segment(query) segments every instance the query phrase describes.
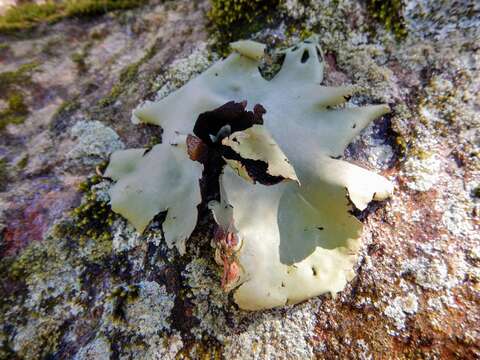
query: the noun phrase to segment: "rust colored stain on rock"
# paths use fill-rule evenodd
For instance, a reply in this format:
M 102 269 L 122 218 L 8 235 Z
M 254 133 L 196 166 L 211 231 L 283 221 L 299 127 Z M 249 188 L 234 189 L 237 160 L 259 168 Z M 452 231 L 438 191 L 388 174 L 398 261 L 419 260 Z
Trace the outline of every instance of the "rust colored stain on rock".
M 24 203 L 13 205 L 7 216 L 7 225 L 4 231 L 3 238 L 3 246 L 2 256 L 10 256 L 16 254 L 30 243 L 34 241 L 41 241 L 52 224 L 68 211 L 78 204 L 80 196 L 77 192 L 70 190 L 62 191 L 51 191 L 43 195 L 38 195 L 26 204 Z

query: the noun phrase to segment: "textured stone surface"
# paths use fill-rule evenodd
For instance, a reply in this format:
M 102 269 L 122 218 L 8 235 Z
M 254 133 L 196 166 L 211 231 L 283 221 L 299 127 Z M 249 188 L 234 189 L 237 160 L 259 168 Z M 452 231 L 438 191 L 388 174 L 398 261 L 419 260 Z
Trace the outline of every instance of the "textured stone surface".
M 310 31 L 318 32 L 326 60 L 325 83 L 329 85 L 354 84 L 363 90 L 349 100 L 350 105 L 387 102 L 394 111 L 371 125 L 348 147 L 344 158 L 387 176 L 395 185 L 394 197 L 385 203 L 372 205 L 359 216 L 364 223 L 363 245 L 354 280 L 334 299 L 326 295 L 292 307 L 255 313 L 241 312 L 219 287 L 221 270 L 214 262 L 209 240 L 213 233 L 212 219 L 207 209 L 199 208 L 200 220 L 183 257 L 166 247 L 161 231 L 161 215 L 141 237 L 118 216 L 105 221 L 93 218 L 99 205 L 108 202 L 106 179 L 94 185 L 94 200 L 83 198 L 78 185 L 102 167 L 101 163 L 114 148 L 150 146 L 161 141 L 161 129 L 130 123 L 131 111 L 143 100 L 162 97 L 185 83 L 220 56 L 211 49 L 218 39 L 208 35 L 205 12 L 209 2 L 172 1 L 151 3 L 135 10 L 112 13 L 91 19 L 71 19 L 40 28 L 21 38 L 1 36 L 0 72 L 11 71 L 28 62 L 39 63 L 29 83 L 18 84 L 30 112 L 24 124 L 10 125 L 0 133 L 0 159 L 5 159 L 7 175 L 0 184 L 0 257 L 0 358 L 71 358 L 82 359 L 123 358 L 169 359 L 182 358 L 268 359 L 343 358 L 365 359 L 404 358 L 480 358 L 480 248 L 479 209 L 480 163 L 479 159 L 480 59 L 476 42 L 480 35 L 479 9 L 475 1 L 408 1 L 403 15 L 408 35 L 400 41 L 373 20 L 361 1 L 320 2 L 282 1 L 278 11 L 279 20 L 263 24 L 250 37 L 267 43 L 269 49 L 291 44 Z M 279 57 L 269 51 L 264 70 L 274 68 Z M 87 126 L 87 137 L 75 137 Z M 79 62 L 76 53 L 82 53 L 83 64 Z M 93 217 L 82 224 L 84 214 Z M 80 205 L 83 211 L 69 213 Z M 88 231 L 97 224 L 102 230 Z M 3 96 L 0 108 L 7 105 Z

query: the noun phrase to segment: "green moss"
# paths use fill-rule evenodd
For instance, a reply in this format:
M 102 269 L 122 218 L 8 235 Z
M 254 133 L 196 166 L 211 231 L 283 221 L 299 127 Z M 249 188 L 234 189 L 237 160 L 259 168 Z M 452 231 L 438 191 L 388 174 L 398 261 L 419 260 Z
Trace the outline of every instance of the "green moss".
M 43 273 L 46 269 L 45 265 L 49 262 L 51 262 L 57 259 L 55 247 L 47 247 L 48 243 L 44 244 L 33 242 L 23 250 L 19 256 L 12 260 L 7 272 L 10 278 L 15 280 L 20 281 L 28 277 L 29 275 Z M 50 270 L 51 266 L 47 269 Z
M 0 192 L 5 190 L 6 186 L 8 182 L 8 164 L 6 160 L 2 158 L 0 158 Z
M 23 123 L 29 113 L 28 107 L 25 105 L 24 96 L 20 89 L 24 88 L 32 84 L 31 76 L 38 66 L 37 62 L 31 62 L 23 65 L 13 71 L 9 71 L 0 73 L 0 98 L 7 100 L 7 107 L 0 111 L 0 132 L 9 124 L 18 124 Z
M 95 175 L 80 185 L 80 190 L 84 192 L 84 203 L 75 209 L 72 214 L 76 222 L 78 232 L 81 238 L 88 237 L 96 239 L 106 238 L 111 239 L 110 228 L 113 222 L 113 214 L 108 203 L 98 200 L 96 192 L 91 187 L 101 182 L 103 177 Z
M 377 21 L 383 24 L 388 31 L 392 32 L 397 39 L 400 40 L 406 37 L 407 31 L 403 15 L 405 4 L 403 0 L 367 0 L 367 10 L 370 16 Z
M 36 25 L 41 22 L 50 22 L 58 20 L 60 18 L 59 7 L 56 3 L 50 1 L 43 4 L 29 3 L 25 3 L 21 5 L 9 8 L 4 15 L 0 17 L 0 32 L 9 33 L 24 29 L 28 29 Z
M 273 23 L 274 19 L 273 15 L 280 5 L 281 0 L 219 0 L 211 0 L 211 9 L 208 13 L 209 25 L 210 30 L 217 39 L 217 50 L 224 55 L 227 52 L 229 43 L 236 40 L 250 37 L 251 34 L 260 30 L 267 24 Z
M 221 346 L 215 342 L 211 341 L 196 342 L 197 341 L 192 343 L 187 344 L 176 354 L 175 359 L 178 360 L 189 360 L 193 359 L 210 360 L 219 360 L 223 358 L 223 351 Z
M 66 7 L 65 12 L 67 17 L 89 17 L 101 15 L 107 12 L 117 10 L 122 10 L 131 9 L 145 4 L 149 1 L 145 0 L 75 0 L 71 0 L 66 2 Z
M 91 261 L 97 261 L 110 255 L 112 251 L 112 243 L 111 226 L 116 216 L 111 209 L 110 205 L 106 202 L 99 200 L 96 191 L 92 187 L 102 181 L 102 177 L 96 174 L 80 184 L 79 188 L 84 194 L 83 199 L 81 204 L 71 212 L 71 219 L 58 224 L 55 230 L 55 236 L 60 237 L 68 236 L 77 239 L 79 245 Z M 103 168 L 106 164 L 99 166 Z
M 140 293 L 140 289 L 138 285 L 130 285 L 128 286 L 119 286 L 113 289 L 109 297 L 112 302 L 112 320 L 117 321 L 125 321 L 125 312 L 124 308 L 126 304 L 134 302 L 138 298 Z
M 11 49 L 10 45 L 6 43 L 0 43 L 0 55 L 3 54 Z
M 477 198 L 480 198 L 480 185 L 476 186 L 473 190 L 473 196 Z
M 154 44 L 140 60 L 127 66 L 121 70 L 118 83 L 113 86 L 108 95 L 103 98 L 98 102 L 101 107 L 105 107 L 113 104 L 117 99 L 129 86 L 136 78 L 141 65 L 150 59 L 155 55 L 156 51 L 156 47 Z
M 401 156 L 405 156 L 407 154 L 408 148 L 408 143 L 406 139 L 403 136 L 399 135 L 395 138 L 395 141 L 401 155 Z
M 423 160 L 430 158 L 433 154 L 431 152 L 415 147 L 413 147 L 410 151 L 410 155 L 413 156 L 417 157 L 418 159 Z
M 56 111 L 54 116 L 57 115 L 59 115 L 66 112 L 69 113 L 79 108 L 80 107 L 80 103 L 78 102 L 76 98 L 73 98 L 75 99 L 65 101 L 62 103 Z
M 38 63 L 32 62 L 20 66 L 19 68 L 13 71 L 9 71 L 0 73 L 0 96 L 5 95 L 5 93 L 15 86 L 22 86 L 31 84 L 31 79 L 32 73 L 38 68 Z
M 72 54 L 70 58 L 76 65 L 77 69 L 79 73 L 84 73 L 87 69 L 87 65 L 85 61 L 87 55 L 86 53 L 82 51 L 83 52 L 77 52 Z
M 54 354 L 58 349 L 64 333 L 65 329 L 63 329 L 63 321 L 54 319 L 45 319 L 40 326 L 36 335 L 32 340 L 34 345 L 36 346 L 27 350 L 27 354 L 37 356 L 44 359 L 54 358 Z
M 114 85 L 111 90 L 109 94 L 104 98 L 100 100 L 99 104 L 104 107 L 113 104 L 119 96 L 120 96 L 131 81 L 134 80 L 138 72 L 141 62 L 137 62 L 127 66 L 120 72 L 119 82 Z
M 57 54 L 56 48 L 60 46 L 61 46 L 62 42 L 60 38 L 56 38 L 48 40 L 42 48 L 42 53 L 47 56 L 50 57 L 56 56 Z
M 49 130 L 53 132 L 57 135 L 63 133 L 66 129 L 73 113 L 80 108 L 81 104 L 78 101 L 78 95 L 70 100 L 64 101 L 57 109 L 49 125 Z
M 114 10 L 121 10 L 134 8 L 147 3 L 147 0 L 66 0 L 62 1 L 48 1 L 42 4 L 30 3 L 25 3 L 11 8 L 2 16 L 0 16 L 0 33 L 13 33 L 18 31 L 31 29 L 40 24 L 45 23 L 52 23 L 60 20 L 64 18 L 77 17 L 91 17 L 101 15 Z
M 124 90 L 124 84 L 120 83 L 116 83 L 112 88 L 108 95 L 103 98 L 98 102 L 101 107 L 105 107 L 113 104 L 116 100 L 121 94 Z
M 21 158 L 17 163 L 16 165 L 18 169 L 23 170 L 28 164 L 29 159 L 29 155 L 27 154 Z
M 4 129 L 7 125 L 12 124 L 19 124 L 23 123 L 29 113 L 28 108 L 24 102 L 24 98 L 22 93 L 18 92 L 13 92 L 8 99 L 8 104 L 6 109 L 0 111 L 0 131 Z
M 286 29 L 285 33 L 287 37 L 292 38 L 290 37 L 298 38 L 303 41 L 304 40 L 308 38 L 315 33 L 311 30 L 312 29 L 306 27 L 305 22 L 306 19 L 300 20 L 296 20 L 288 19 L 288 25 Z
M 0 73 L 0 97 L 5 99 L 7 103 L 7 107 L 0 111 L 0 131 L 4 130 L 8 124 L 20 124 L 24 122 L 29 113 L 28 107 L 25 103 L 23 94 L 20 89 L 32 84 L 31 78 L 32 72 L 37 68 L 38 64 L 36 63 L 28 63 L 21 66 L 17 69 L 13 71 L 9 71 Z

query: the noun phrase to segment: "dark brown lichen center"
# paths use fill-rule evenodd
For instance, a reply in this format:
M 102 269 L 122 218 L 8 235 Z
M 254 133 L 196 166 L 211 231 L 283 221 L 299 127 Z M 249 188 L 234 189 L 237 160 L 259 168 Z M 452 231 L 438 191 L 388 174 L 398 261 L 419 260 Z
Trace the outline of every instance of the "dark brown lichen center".
M 230 147 L 222 144 L 222 140 L 234 132 L 243 131 L 257 124 L 263 126 L 263 115 L 267 112 L 261 104 L 256 104 L 251 112 L 246 109 L 247 101 L 237 102 L 231 101 L 215 109 L 200 114 L 195 124 L 193 131 L 194 135 L 189 135 L 187 139 L 187 145 L 190 158 L 203 164 L 204 170 L 201 182 L 202 186 L 203 198 L 207 201 L 217 199 L 219 191 L 219 178 L 226 164 L 225 159 L 238 161 L 245 169 L 252 180 L 264 185 L 274 185 L 285 179 L 280 176 L 273 176 L 267 173 L 268 164 L 260 160 L 245 159 Z

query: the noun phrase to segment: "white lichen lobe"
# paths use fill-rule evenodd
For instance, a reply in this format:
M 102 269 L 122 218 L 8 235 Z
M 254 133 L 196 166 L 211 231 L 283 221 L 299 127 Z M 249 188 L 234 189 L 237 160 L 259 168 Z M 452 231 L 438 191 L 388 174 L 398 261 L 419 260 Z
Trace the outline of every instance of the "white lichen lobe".
M 352 93 L 352 87 L 321 87 L 324 66 L 317 37 L 312 37 L 285 51 L 285 59 L 279 73 L 270 82 L 263 78 L 258 69 L 264 45 L 248 41 L 232 44 L 238 52 L 219 62 L 159 102 L 147 102 L 133 113 L 137 121 L 163 126 L 163 143 L 145 154 L 144 150 L 130 150 L 114 153 L 105 175 L 117 181 L 110 191 L 112 209 L 126 217 L 141 233 L 158 212 L 167 211 L 163 229 L 169 246 L 176 245 L 180 252 L 185 252 L 185 241 L 194 229 L 197 219 L 197 206 L 200 202 L 199 181 L 204 165 L 192 159 L 187 138 L 193 134 L 199 116 L 243 104 L 253 109 L 255 125 L 230 134 L 230 124 L 218 128 L 213 136 L 202 140 L 207 143 L 219 141 L 237 156 L 228 159 L 220 177 L 220 206 L 211 205 L 216 219 L 228 219 L 228 224 L 220 224 L 225 268 L 224 281 L 234 281 L 237 288 L 234 294 L 235 301 L 242 309 L 255 310 L 297 303 L 326 292 L 335 293 L 342 290 L 348 281 L 354 277 L 353 267 L 359 247 L 362 225 L 350 212 L 355 208 L 363 211 L 372 199 L 383 200 L 393 192 L 393 185 L 381 176 L 339 159 L 352 139 L 373 120 L 390 110 L 385 104 L 351 108 L 340 107 Z M 256 177 L 258 173 L 249 169 L 248 161 L 264 165 L 270 182 L 263 182 Z M 221 212 L 228 208 L 228 216 Z

